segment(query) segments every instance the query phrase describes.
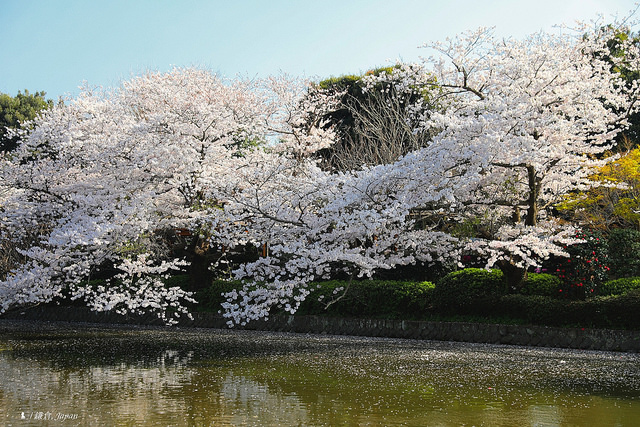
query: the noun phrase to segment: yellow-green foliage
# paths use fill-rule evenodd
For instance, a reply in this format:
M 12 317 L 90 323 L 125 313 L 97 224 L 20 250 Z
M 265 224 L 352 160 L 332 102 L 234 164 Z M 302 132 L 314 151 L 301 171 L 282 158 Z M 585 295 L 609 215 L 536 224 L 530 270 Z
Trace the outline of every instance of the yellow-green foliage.
M 356 83 L 361 77 L 356 75 L 345 75 L 338 77 L 331 77 L 324 80 L 318 83 L 317 86 L 321 89 L 325 90 L 337 88 L 344 88 L 352 85 Z
M 640 277 L 630 277 L 626 278 L 622 278 L 613 280 L 603 283 L 599 289 L 599 295 L 622 295 L 627 293 L 633 290 L 640 289 Z
M 561 288 L 561 280 L 556 276 L 544 273 L 529 273 L 523 287 L 520 291 L 520 293 L 528 295 L 536 295 L 554 297 L 558 297 L 560 286 Z
M 559 210 L 572 215 L 579 221 L 589 223 L 593 228 L 602 229 L 609 229 L 612 225 L 640 230 L 640 162 L 640 147 L 630 151 L 619 159 L 605 166 L 592 176 L 595 187 L 585 192 L 568 195 L 565 201 L 557 206 Z
M 345 75 L 337 77 L 331 77 L 321 81 L 317 85 L 318 87 L 325 90 L 330 89 L 345 89 L 357 83 L 363 76 L 363 75 Z M 364 75 L 379 75 L 384 73 L 391 74 L 394 67 L 379 67 L 371 70 L 367 71 Z

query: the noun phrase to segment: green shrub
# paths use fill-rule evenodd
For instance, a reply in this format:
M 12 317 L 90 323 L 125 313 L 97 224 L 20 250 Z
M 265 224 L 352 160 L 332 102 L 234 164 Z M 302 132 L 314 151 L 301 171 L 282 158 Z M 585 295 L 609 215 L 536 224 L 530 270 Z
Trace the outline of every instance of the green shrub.
M 168 288 L 175 287 L 179 287 L 184 290 L 189 290 L 190 286 L 190 275 L 186 274 L 175 275 L 171 276 L 165 280 L 164 279 L 165 284 Z
M 398 317 L 413 318 L 423 316 L 431 304 L 431 293 L 435 285 L 430 282 L 404 282 L 385 280 L 363 280 L 359 281 L 329 281 L 310 284 L 311 294 L 303 301 L 297 314 L 325 314 L 349 316 L 391 317 Z
M 556 276 L 544 273 L 529 273 L 528 277 L 520 291 L 521 294 L 528 295 L 534 295 L 556 297 L 558 296 L 562 281 Z
M 616 229 L 611 232 L 608 237 L 609 255 L 609 264 L 611 276 L 616 278 L 640 276 L 640 232 L 632 229 Z
M 449 312 L 453 311 L 462 310 L 462 314 L 468 314 L 475 313 L 474 307 L 483 306 L 486 300 L 493 300 L 497 297 L 505 293 L 506 287 L 503 274 L 500 270 L 488 270 L 476 268 L 469 268 L 450 273 L 437 282 L 433 292 L 433 301 L 435 306 L 441 311 Z
M 506 318 L 523 321 L 527 323 L 549 326 L 640 329 L 640 288 L 618 296 L 599 296 L 584 300 L 576 300 L 558 299 L 544 296 L 515 294 L 503 296 L 484 309 L 485 315 L 494 318 Z
M 550 325 L 558 326 L 567 321 L 566 312 L 569 301 L 552 298 L 548 296 L 536 295 L 511 294 L 502 296 L 493 304 L 485 310 L 489 315 L 501 317 L 506 317 L 514 319 L 520 319 L 528 323 Z
M 573 300 L 553 298 L 547 296 L 514 294 L 504 295 L 491 300 L 487 299 L 477 303 L 474 309 L 476 315 L 481 315 L 489 321 L 500 323 L 505 321 L 550 326 L 593 328 L 620 328 L 640 330 L 640 289 L 635 289 L 623 295 L 611 296 L 598 296 L 585 300 Z
M 336 280 L 311 283 L 309 286 L 310 293 L 301 304 L 296 314 L 309 315 L 315 315 L 328 313 L 341 314 L 340 309 L 343 304 L 342 299 L 336 300 L 339 296 L 343 288 L 347 286 L 348 282 Z M 335 299 L 330 312 L 327 309 L 327 304 Z
M 227 300 L 221 294 L 233 291 L 233 290 L 242 288 L 242 282 L 236 281 L 214 280 L 209 287 L 203 288 L 195 293 L 195 299 L 198 303 L 195 308 L 200 311 L 218 312 L 221 308 L 221 304 Z
M 602 301 L 600 311 L 604 313 L 609 323 L 601 326 L 606 327 L 624 328 L 640 330 L 640 289 L 634 289 L 622 295 L 606 297 L 599 297 Z
M 640 329 L 640 277 L 607 282 L 602 289 L 622 289 L 616 282 L 634 283 L 630 289 L 626 287 L 623 295 L 598 296 L 585 300 L 569 300 L 534 294 L 549 292 L 556 281 L 543 274 L 531 274 L 526 288 L 531 294 L 515 294 L 503 295 L 504 285 L 502 272 L 477 269 L 466 269 L 448 275 L 435 285 L 430 282 L 405 282 L 377 280 L 319 282 L 310 285 L 311 294 L 301 304 L 298 314 L 329 315 L 349 317 L 428 319 L 444 314 L 450 321 L 452 316 L 479 316 L 487 321 L 500 323 L 505 321 L 553 326 L 616 328 Z M 221 309 L 220 304 L 225 301 L 221 294 L 243 287 L 241 282 L 230 282 L 220 280 L 197 292 L 196 299 L 199 303 L 193 309 L 217 312 Z
M 604 283 L 600 286 L 598 290 L 598 294 L 603 296 L 612 295 L 621 295 L 635 289 L 640 289 L 640 277 L 629 277 L 627 278 L 622 278 L 608 281 Z
M 565 247 L 566 251 L 570 254 L 570 257 L 562 260 L 557 267 L 556 272 L 563 282 L 562 295 L 568 297 L 578 299 L 583 299 L 587 296 L 596 295 L 599 286 L 608 279 L 609 266 L 608 265 L 608 245 L 606 241 L 599 232 L 585 230 L 577 232 L 575 237 L 583 242 Z

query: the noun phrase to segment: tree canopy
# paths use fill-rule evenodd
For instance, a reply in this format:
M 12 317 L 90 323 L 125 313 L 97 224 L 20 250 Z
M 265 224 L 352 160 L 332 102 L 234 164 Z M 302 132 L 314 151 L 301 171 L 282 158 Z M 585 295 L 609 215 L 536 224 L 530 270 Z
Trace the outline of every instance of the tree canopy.
M 19 140 L 19 136 L 10 133 L 9 129 L 17 130 L 22 129 L 24 125 L 36 118 L 39 112 L 53 106 L 53 101 L 45 99 L 45 92 L 36 92 L 32 94 L 26 89 L 24 93 L 20 92 L 14 97 L 7 94 L 0 94 L 0 152 L 4 152 L 14 150 Z
M 23 133 L 16 149 L 0 161 L 0 238 L 16 247 L 18 254 L 0 275 L 1 310 L 60 297 L 83 298 L 94 310 L 155 311 L 168 322 L 167 312 L 186 313 L 183 303 L 192 299 L 190 292 L 163 284 L 168 274 L 184 267 L 188 260 L 175 254 L 165 236 L 175 229 L 188 229 L 202 246 L 222 251 L 250 245 L 265 248 L 262 257 L 241 262 L 231 272 L 243 285 L 228 295 L 223 307 L 231 325 L 267 317 L 276 306 L 293 313 L 308 295 L 311 281 L 341 275 L 353 278 L 371 277 L 377 272 L 415 263 L 460 262 L 462 254 L 477 253 L 488 268 L 500 267 L 512 287 L 521 284 L 528 270 L 551 256 L 567 256 L 566 246 L 577 242 L 575 226 L 553 217 L 551 209 L 567 195 L 597 185 L 591 175 L 618 158 L 610 153 L 618 135 L 637 108 L 638 82 L 625 83 L 609 57 L 611 27 L 576 37 L 538 33 L 524 40 L 496 40 L 486 28 L 431 46 L 434 58 L 363 77 L 362 98 L 350 112 L 359 122 L 357 133 L 373 144 L 401 143 L 402 149 L 383 159 L 357 155 L 337 168 L 322 167 L 318 153 L 345 141 L 333 114 L 345 105 L 340 94 L 309 90 L 309 83 L 284 77 L 250 80 L 224 80 L 206 71 L 191 68 L 146 74 L 123 83 L 120 89 L 105 93 L 84 92 L 69 105 L 58 105 L 34 119 L 32 132 Z M 640 71 L 638 45 L 621 39 L 625 68 Z M 116 271 L 106 285 L 92 286 L 90 278 L 107 261 Z M 419 135 L 418 144 L 403 145 Z
M 640 230 L 640 148 L 634 148 L 622 154 L 620 158 L 598 169 L 591 177 L 594 183 L 600 184 L 586 190 L 567 194 L 566 199 L 557 205 L 560 212 L 579 224 L 587 227 L 604 231 L 610 231 L 617 228 L 622 228 Z
M 337 136 L 337 141 L 330 146 L 317 152 L 315 156 L 321 159 L 321 168 L 337 171 L 345 171 L 373 165 L 392 163 L 405 154 L 425 146 L 432 135 L 429 130 L 419 129 L 417 119 L 427 111 L 438 108 L 432 102 L 434 89 L 433 78 L 416 64 L 396 64 L 396 66 L 373 69 L 361 76 L 350 75 L 327 79 L 311 86 L 308 96 L 323 99 L 333 99 L 336 108 L 329 109 L 323 118 L 325 125 L 333 127 Z

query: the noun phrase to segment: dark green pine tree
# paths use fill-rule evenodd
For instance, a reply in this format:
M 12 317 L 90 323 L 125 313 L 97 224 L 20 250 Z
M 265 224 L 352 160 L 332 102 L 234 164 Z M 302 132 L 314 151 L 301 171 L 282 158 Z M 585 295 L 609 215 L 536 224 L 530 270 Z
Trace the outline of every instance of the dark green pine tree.
M 40 111 L 53 107 L 53 101 L 45 99 L 45 91 L 31 93 L 26 89 L 23 93 L 19 91 L 15 98 L 7 94 L 0 94 L 0 152 L 7 152 L 15 149 L 19 139 L 9 133 L 9 129 L 21 129 L 29 121 L 34 119 Z

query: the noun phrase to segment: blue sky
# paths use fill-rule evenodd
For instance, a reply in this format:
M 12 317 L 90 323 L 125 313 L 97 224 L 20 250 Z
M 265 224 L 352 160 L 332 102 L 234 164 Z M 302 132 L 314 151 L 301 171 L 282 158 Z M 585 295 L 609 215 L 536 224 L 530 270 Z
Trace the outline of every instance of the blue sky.
M 364 72 L 373 67 L 387 65 L 397 60 L 412 61 L 429 54 L 418 45 L 482 26 L 495 26 L 498 36 L 520 38 L 539 30 L 552 31 L 555 24 L 595 19 L 601 13 L 609 22 L 612 15 L 626 16 L 637 0 L 435 0 L 208 0 L 0 0 L 0 92 L 15 95 L 19 90 L 46 91 L 47 97 L 55 99 L 62 95 L 76 95 L 84 80 L 91 86 L 118 86 L 121 81 L 148 70 L 166 71 L 175 66 L 201 66 L 228 77 L 238 76 L 261 77 L 281 72 L 312 78 L 319 78 Z

